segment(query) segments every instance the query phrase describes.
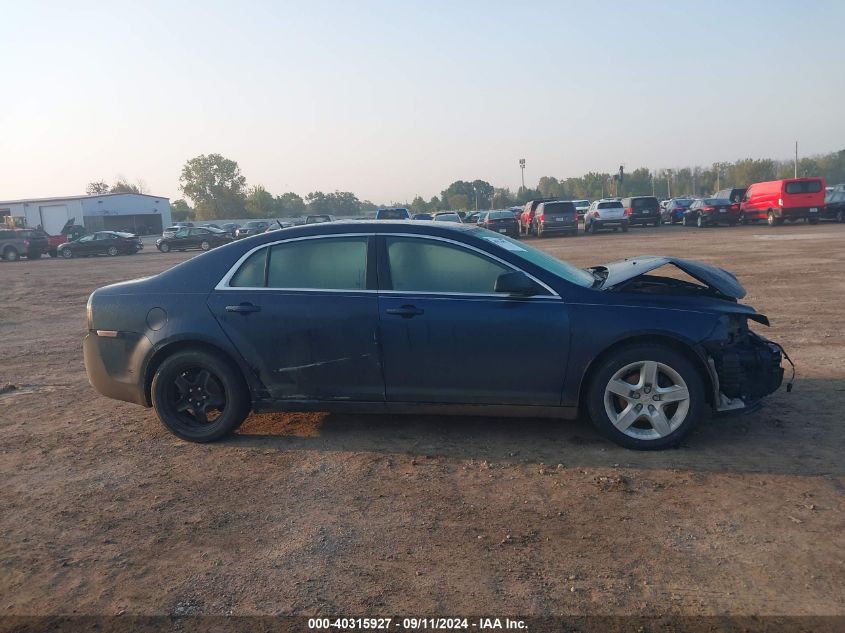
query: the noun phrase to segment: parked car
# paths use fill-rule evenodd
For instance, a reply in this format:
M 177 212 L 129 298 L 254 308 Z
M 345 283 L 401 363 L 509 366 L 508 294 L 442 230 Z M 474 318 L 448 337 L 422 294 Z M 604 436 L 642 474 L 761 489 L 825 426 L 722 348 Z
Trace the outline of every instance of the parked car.
M 628 232 L 630 212 L 623 207 L 622 202 L 614 199 L 602 199 L 593 202 L 585 214 L 584 219 L 584 232 L 594 234 L 603 229 L 610 229 L 615 230 L 620 229 L 624 232 Z
M 739 220 L 744 223 L 749 221 L 766 220 L 770 226 L 781 225 L 786 220 L 794 222 L 802 218 L 811 224 L 818 223 L 825 199 L 825 181 L 820 178 L 800 178 L 798 179 L 787 179 L 755 183 L 748 188 L 740 206 Z
M 218 246 L 232 242 L 234 238 L 221 229 L 201 227 L 195 228 L 185 228 L 181 229 L 171 237 L 165 238 L 159 238 L 156 242 L 157 249 L 164 253 L 174 250 L 184 251 L 190 249 L 198 249 L 207 251 Z
M 533 232 L 536 237 L 541 238 L 547 235 L 560 234 L 565 234 L 569 236 L 577 236 L 578 226 L 578 218 L 575 206 L 571 201 L 548 201 L 540 203 L 536 209 L 533 221 Z
M 336 220 L 335 216 L 327 214 L 315 214 L 306 216 L 305 220 L 305 224 L 317 224 L 322 223 L 335 222 Z
M 276 231 L 294 226 L 293 222 L 287 221 L 277 220 L 273 220 L 265 231 L 266 232 Z
M 140 238 L 132 233 L 113 231 L 100 231 L 91 234 L 85 235 L 78 239 L 60 245 L 57 250 L 59 256 L 67 259 L 75 257 L 81 257 L 97 255 L 103 255 L 116 256 L 120 254 L 134 254 L 143 249 L 143 244 Z
M 236 230 L 234 235 L 235 239 L 240 239 L 262 233 L 269 227 L 270 223 L 266 221 L 254 221 L 256 220 L 247 222 Z
M 845 222 L 845 190 L 839 192 L 835 189 L 826 194 L 825 201 L 825 206 L 820 215 L 821 219 L 834 220 L 840 223 Z
M 519 230 L 518 221 L 514 216 L 512 212 L 505 210 L 499 210 L 497 211 L 487 211 L 482 213 L 477 222 L 478 226 L 488 229 L 494 232 L 507 235 L 513 237 L 519 237 Z
M 542 198 L 529 201 L 523 206 L 520 216 L 520 235 L 527 235 L 532 231 L 534 218 L 537 207 L 543 202 L 554 200 L 553 198 Z
M 475 211 L 461 216 L 463 222 L 466 223 L 477 224 L 483 212 Z
M 202 227 L 207 228 L 211 228 L 221 230 L 223 229 L 218 225 L 214 223 L 207 223 L 202 225 Z
M 172 225 L 162 230 L 162 237 L 170 237 L 182 228 L 182 227 L 176 225 Z
M 39 259 L 49 248 L 49 241 L 44 233 L 35 229 L 17 228 L 5 228 L 0 225 L 0 256 L 6 261 L 18 261 L 22 256 L 32 260 Z
M 711 197 L 716 198 L 727 199 L 736 204 L 738 209 L 741 202 L 747 190 L 747 187 L 734 187 L 720 190 Z
M 444 211 L 446 212 L 438 212 L 433 215 L 433 221 L 438 222 L 463 223 L 463 221 L 457 212 Z
M 589 200 L 573 200 L 578 216 L 578 220 L 583 220 L 584 216 L 586 212 L 589 208 L 591 203 Z
M 412 216 L 413 221 L 414 220 L 427 221 L 433 220 L 433 215 L 429 213 L 417 213 Z
M 657 198 L 653 196 L 636 196 L 632 197 L 626 197 L 621 200 L 622 204 L 628 214 L 629 225 L 638 225 L 647 226 L 649 223 L 656 227 L 660 225 L 660 208 Z
M 199 442 L 214 441 L 234 431 L 252 410 L 463 414 L 574 418 L 584 410 L 601 432 L 625 447 L 655 450 L 678 444 L 709 411 L 739 411 L 755 405 L 782 384 L 781 347 L 750 330 L 748 321 L 768 325 L 768 319 L 740 302 L 746 291 L 732 274 L 710 265 L 685 259 L 650 256 L 581 269 L 516 240 L 465 224 L 384 222 L 326 223 L 267 234 L 205 254 L 155 276 L 99 288 L 88 298 L 84 361 L 90 383 L 105 396 L 153 408 L 160 421 L 179 438 Z M 666 264 L 679 268 L 694 281 L 653 274 Z
M 378 220 L 407 220 L 411 217 L 407 208 L 387 208 L 385 209 L 377 209 L 375 217 Z
M 84 227 L 75 224 L 75 218 L 70 218 L 57 235 L 51 235 L 41 229 L 31 229 L 40 237 L 46 238 L 48 242 L 47 249 L 43 252 L 53 257 L 57 257 L 58 246 L 69 241 L 77 239 L 86 233 Z
M 737 225 L 739 213 L 734 204 L 728 198 L 706 198 L 693 201 L 683 216 L 682 222 L 685 227 L 694 225 L 700 228 L 722 224 L 733 226 Z
M 233 237 L 235 237 L 235 233 L 240 226 L 238 223 L 223 223 L 220 228 L 229 234 Z
M 661 213 L 661 221 L 664 223 L 675 224 L 683 220 L 685 212 L 693 202 L 693 199 L 689 198 L 678 198 L 674 199 L 668 200 Z

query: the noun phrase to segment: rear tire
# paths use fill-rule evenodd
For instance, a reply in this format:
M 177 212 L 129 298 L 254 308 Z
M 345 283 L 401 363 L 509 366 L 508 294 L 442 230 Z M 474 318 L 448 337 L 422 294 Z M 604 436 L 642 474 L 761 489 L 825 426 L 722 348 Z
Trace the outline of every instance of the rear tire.
M 682 219 L 682 225 L 685 227 L 689 226 L 688 218 L 685 214 Z
M 705 386 L 700 372 L 684 355 L 672 349 L 658 345 L 638 344 L 618 349 L 593 372 L 587 395 L 587 408 L 594 425 L 602 434 L 625 448 L 640 450 L 655 450 L 677 446 L 706 414 Z
M 211 246 L 209 242 L 205 240 L 201 242 L 200 246 L 201 250 L 205 251 L 209 250 Z
M 229 434 L 240 426 L 249 414 L 251 403 L 248 388 L 239 372 L 228 362 L 216 354 L 200 350 L 185 350 L 174 354 L 163 361 L 156 371 L 152 382 L 151 391 L 154 409 L 161 422 L 174 434 L 184 440 L 203 443 L 217 440 Z
M 699 228 L 705 228 L 706 224 L 704 220 L 702 215 L 699 213 L 696 219 L 696 226 Z
M 120 253 L 119 252 L 118 248 L 114 246 L 110 246 L 107 250 L 107 254 L 112 257 L 116 256 Z
M 170 251 L 170 246 L 166 242 L 161 244 L 158 247 L 160 251 L 160 252 L 167 253 Z

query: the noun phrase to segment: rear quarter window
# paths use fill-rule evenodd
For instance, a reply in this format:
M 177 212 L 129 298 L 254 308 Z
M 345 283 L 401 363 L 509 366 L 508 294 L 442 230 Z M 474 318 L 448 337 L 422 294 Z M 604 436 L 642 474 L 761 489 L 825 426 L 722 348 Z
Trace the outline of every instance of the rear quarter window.
M 821 181 L 799 181 L 797 182 L 787 182 L 785 188 L 786 193 L 792 194 L 809 193 L 817 193 L 823 190 Z

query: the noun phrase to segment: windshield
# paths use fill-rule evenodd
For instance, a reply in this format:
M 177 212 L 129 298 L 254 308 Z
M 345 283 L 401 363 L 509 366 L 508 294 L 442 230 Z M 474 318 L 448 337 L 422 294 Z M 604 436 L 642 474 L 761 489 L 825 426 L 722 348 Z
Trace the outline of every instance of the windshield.
M 437 221 L 461 222 L 460 216 L 455 213 L 445 213 L 436 215 L 434 219 Z
M 259 222 L 254 221 L 250 222 L 247 222 L 244 226 L 244 228 L 260 228 L 267 225 L 263 222 Z
M 547 253 L 519 241 L 485 229 L 479 229 L 478 235 L 489 242 L 524 260 L 529 262 L 559 277 L 582 287 L 592 287 L 597 279 L 593 274 L 554 257 Z

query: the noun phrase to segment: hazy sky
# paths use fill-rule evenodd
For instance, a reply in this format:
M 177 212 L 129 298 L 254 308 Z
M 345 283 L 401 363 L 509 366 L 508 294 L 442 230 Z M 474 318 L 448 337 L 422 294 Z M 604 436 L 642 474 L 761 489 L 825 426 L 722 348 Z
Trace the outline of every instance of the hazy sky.
M 533 185 L 542 174 L 563 177 L 626 166 L 673 167 L 746 157 L 790 158 L 796 138 L 804 155 L 845 148 L 845 2 L 746 1 L 528 2 L 301 0 L 294 2 L 44 2 L 0 0 L 0 199 L 83 193 L 87 181 L 143 178 L 151 193 L 179 198 L 178 177 L 186 158 L 215 151 L 238 161 L 249 184 L 264 184 L 272 193 L 347 190 L 374 202 L 409 201 L 416 193 L 430 198 L 454 180 L 483 178 L 498 186 L 519 187 L 518 158 L 527 159 L 526 184 Z

